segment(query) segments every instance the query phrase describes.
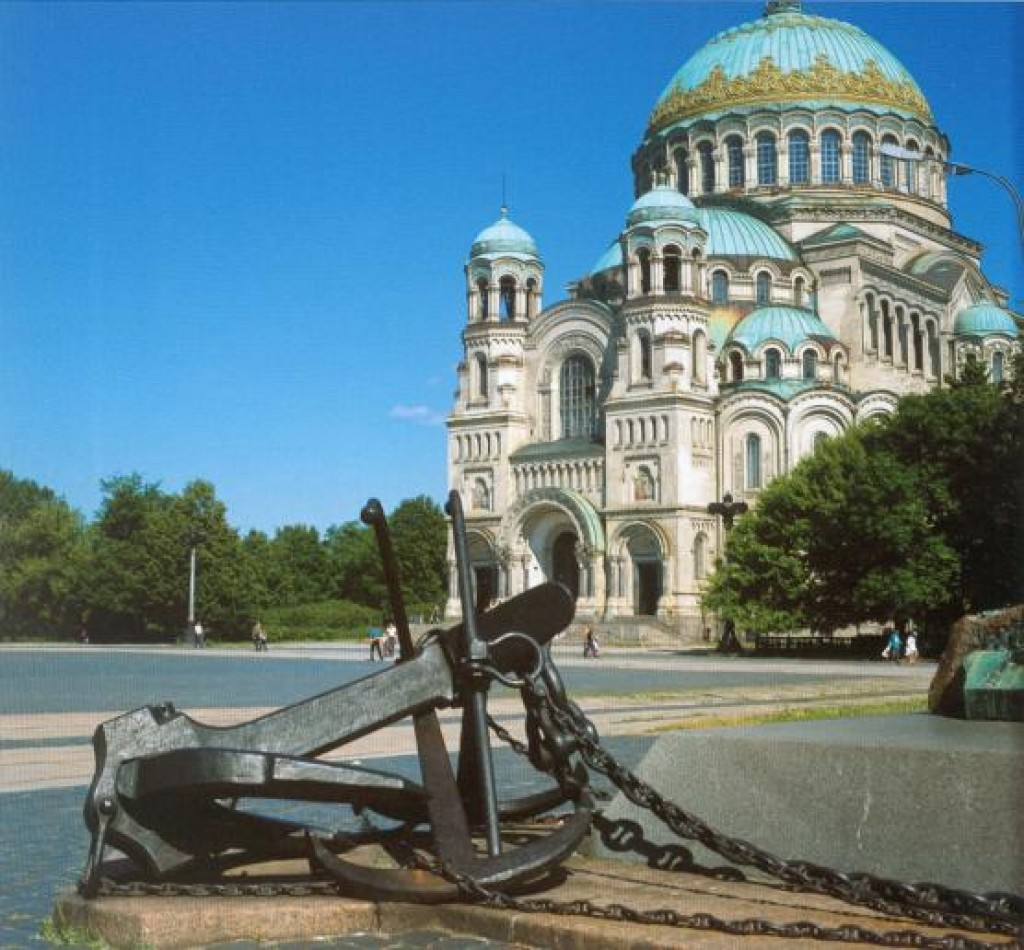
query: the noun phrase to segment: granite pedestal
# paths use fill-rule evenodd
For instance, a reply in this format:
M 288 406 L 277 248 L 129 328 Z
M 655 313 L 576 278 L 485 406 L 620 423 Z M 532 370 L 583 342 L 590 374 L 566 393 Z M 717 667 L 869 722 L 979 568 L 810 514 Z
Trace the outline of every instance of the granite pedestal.
M 673 801 L 726 834 L 746 840 L 783 858 L 806 860 L 847 871 L 862 871 L 909 881 L 929 881 L 976 891 L 1024 891 L 1024 723 L 969 722 L 921 714 L 862 718 L 673 733 L 658 740 L 640 765 L 639 775 Z M 683 844 L 699 867 L 718 868 L 728 863 L 693 842 L 681 842 L 657 820 L 618 795 L 606 810 L 607 819 L 620 831 L 640 825 L 651 856 L 658 845 Z M 595 836 L 593 854 L 623 860 L 647 860 L 619 849 Z

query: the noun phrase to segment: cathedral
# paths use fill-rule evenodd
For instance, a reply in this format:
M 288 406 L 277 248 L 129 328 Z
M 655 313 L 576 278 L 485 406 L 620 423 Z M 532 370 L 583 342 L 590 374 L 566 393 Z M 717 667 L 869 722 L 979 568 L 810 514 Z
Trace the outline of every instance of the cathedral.
M 635 198 L 614 241 L 596 244 L 594 268 L 570 285 L 567 299 L 544 305 L 544 259 L 529 233 L 506 213 L 473 240 L 465 266 L 466 304 L 456 402 L 447 423 L 449 485 L 463 496 L 478 603 L 507 598 L 546 580 L 558 580 L 575 592 L 578 618 L 595 623 L 654 618 L 689 640 L 708 628 L 701 609 L 701 586 L 723 552 L 728 515 L 829 438 L 866 419 L 892 412 L 901 396 L 933 388 L 974 360 L 1000 381 L 1019 342 L 1018 322 L 1003 291 L 989 283 L 980 267 L 981 245 L 953 230 L 945 196 L 949 144 L 917 83 L 894 55 L 854 25 L 804 12 L 800 3 L 775 1 L 758 18 L 715 36 L 680 68 L 654 105 L 643 140 L 631 159 Z M 453 570 L 447 613 L 460 611 Z

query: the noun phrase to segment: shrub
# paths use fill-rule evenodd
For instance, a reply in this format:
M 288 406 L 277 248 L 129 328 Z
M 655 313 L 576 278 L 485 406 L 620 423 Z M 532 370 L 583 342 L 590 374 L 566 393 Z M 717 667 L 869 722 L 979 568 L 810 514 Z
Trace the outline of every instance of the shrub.
M 271 641 L 305 640 L 356 639 L 366 637 L 369 626 L 382 625 L 380 610 L 342 600 L 326 600 L 317 602 L 293 606 L 269 608 L 263 613 L 261 619 Z

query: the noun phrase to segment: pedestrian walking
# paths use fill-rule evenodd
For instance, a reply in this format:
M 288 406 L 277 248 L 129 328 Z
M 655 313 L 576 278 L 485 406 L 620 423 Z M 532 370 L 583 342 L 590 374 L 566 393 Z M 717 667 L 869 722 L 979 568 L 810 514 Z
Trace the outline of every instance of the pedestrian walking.
M 584 640 L 583 657 L 595 659 L 599 657 L 600 653 L 600 646 L 596 636 L 591 628 L 587 628 Z
M 206 638 L 205 631 L 202 624 L 197 620 L 194 624 L 193 630 L 194 640 L 194 648 L 201 649 L 206 647 Z
M 370 660 L 374 661 L 375 659 L 384 660 L 383 649 L 383 642 L 384 638 L 383 631 L 378 627 L 372 627 L 369 632 L 370 648 Z
M 909 665 L 916 663 L 919 658 L 919 652 L 917 644 L 917 635 L 911 628 L 907 634 L 904 655 Z
M 898 630 L 894 627 L 888 629 L 888 637 L 886 645 L 882 653 L 882 657 L 891 661 L 898 665 L 901 659 L 903 646 L 902 639 Z
M 398 643 L 398 636 L 396 624 L 392 621 L 386 624 L 384 640 L 384 655 L 389 658 L 395 655 Z
M 252 630 L 252 641 L 256 652 L 265 652 L 267 649 L 268 640 L 266 632 L 261 622 L 258 619 Z

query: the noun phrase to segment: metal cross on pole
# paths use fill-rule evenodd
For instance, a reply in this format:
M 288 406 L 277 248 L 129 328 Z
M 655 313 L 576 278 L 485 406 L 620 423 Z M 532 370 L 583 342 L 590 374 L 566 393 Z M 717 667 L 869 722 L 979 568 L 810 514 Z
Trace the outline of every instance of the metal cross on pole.
M 732 528 L 736 516 L 747 512 L 749 508 L 748 503 L 741 501 L 735 502 L 731 494 L 726 492 L 720 502 L 713 502 L 708 505 L 708 512 L 722 517 L 723 525 L 727 532 Z
M 736 516 L 747 512 L 750 506 L 744 501 L 734 501 L 731 493 L 726 492 L 720 501 L 713 502 L 708 505 L 708 512 L 721 517 L 727 534 L 733 526 Z M 719 650 L 723 652 L 741 652 L 741 646 L 735 631 L 735 624 L 731 619 L 726 621 L 724 630 L 719 645 Z M 724 552 L 727 559 L 727 544 Z

